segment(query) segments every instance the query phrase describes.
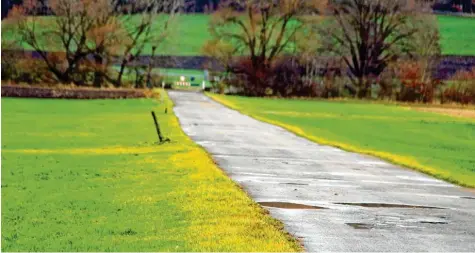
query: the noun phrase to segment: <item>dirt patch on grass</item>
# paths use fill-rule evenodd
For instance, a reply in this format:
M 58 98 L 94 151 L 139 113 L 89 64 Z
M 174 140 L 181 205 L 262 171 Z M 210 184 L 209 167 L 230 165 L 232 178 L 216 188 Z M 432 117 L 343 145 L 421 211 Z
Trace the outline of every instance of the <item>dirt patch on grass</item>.
M 39 98 L 53 98 L 76 99 L 110 99 L 133 98 L 140 98 L 157 96 L 156 94 L 150 90 L 146 89 L 105 89 L 97 88 L 75 87 L 40 87 L 17 85 L 2 85 L 1 90 L 1 97 L 16 97 Z
M 475 109 L 471 109 L 451 108 L 439 108 L 419 107 L 410 107 L 413 109 L 419 111 L 428 112 L 432 112 L 446 115 L 459 117 L 470 118 L 475 119 Z

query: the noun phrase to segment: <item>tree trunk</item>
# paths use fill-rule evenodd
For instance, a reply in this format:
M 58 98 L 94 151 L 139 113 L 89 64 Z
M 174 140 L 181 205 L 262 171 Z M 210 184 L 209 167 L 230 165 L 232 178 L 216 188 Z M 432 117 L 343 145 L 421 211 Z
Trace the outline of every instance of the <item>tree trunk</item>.
M 120 67 L 120 68 L 116 82 L 114 84 L 115 87 L 120 87 L 122 84 L 122 80 L 125 68 L 126 63 L 127 62 L 123 61 Z
M 472 11 L 472 0 L 463 0 L 462 2 L 463 8 L 463 12 L 467 13 L 471 13 Z
M 104 81 L 103 75 L 101 70 L 99 70 L 96 68 L 102 68 L 103 60 L 102 56 L 101 56 L 97 54 L 95 56 L 94 54 L 94 59 L 96 66 L 95 65 L 96 71 L 95 69 L 94 76 L 94 81 L 93 83 L 94 87 L 100 88 L 102 85 Z
M 368 94 L 370 90 L 369 82 L 370 83 L 367 79 L 368 78 L 362 77 L 358 77 L 358 90 L 356 94 L 357 96 L 357 98 L 362 99 L 368 97 Z

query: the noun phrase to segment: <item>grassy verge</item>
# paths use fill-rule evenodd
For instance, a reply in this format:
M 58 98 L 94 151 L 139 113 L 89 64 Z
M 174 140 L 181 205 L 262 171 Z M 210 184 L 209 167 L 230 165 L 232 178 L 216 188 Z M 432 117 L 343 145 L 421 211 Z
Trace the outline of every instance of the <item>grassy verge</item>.
M 401 106 L 347 101 L 319 101 L 251 98 L 208 94 L 215 100 L 227 106 L 260 120 L 280 126 L 301 136 L 322 144 L 338 147 L 349 151 L 376 156 L 396 164 L 403 165 L 460 185 L 475 188 L 475 120 L 470 118 L 452 117 L 435 113 L 417 111 L 410 108 Z
M 166 94 L 162 94 L 162 100 L 144 99 L 116 100 L 66 100 L 2 98 L 2 251 L 143 251 L 148 252 L 167 251 L 301 251 L 299 244 L 282 230 L 282 225 L 268 215 L 219 169 L 202 149 L 191 141 L 182 131 L 171 109 L 172 105 Z M 156 111 L 163 133 L 173 141 L 169 144 L 157 145 L 153 143 L 157 138 L 150 114 L 151 109 Z M 163 113 L 168 106 L 168 114 Z

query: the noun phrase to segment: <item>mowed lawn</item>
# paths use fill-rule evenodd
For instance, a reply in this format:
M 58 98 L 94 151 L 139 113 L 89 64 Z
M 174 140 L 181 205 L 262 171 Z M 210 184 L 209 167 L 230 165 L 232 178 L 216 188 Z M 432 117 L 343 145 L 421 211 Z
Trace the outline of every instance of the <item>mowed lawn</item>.
M 373 155 L 397 164 L 403 165 L 464 186 L 475 187 L 475 119 L 449 116 L 434 113 L 417 111 L 406 107 L 365 102 L 353 101 L 340 102 L 336 101 L 294 100 L 262 98 L 250 98 L 234 96 L 210 95 L 212 98 L 232 108 L 259 119 L 285 128 L 299 135 L 319 143 L 339 147 L 350 151 Z
M 202 50 L 203 46 L 211 37 L 209 30 L 209 23 L 212 15 L 198 14 L 179 15 L 173 20 L 169 34 L 166 41 L 158 46 L 155 54 L 162 55 L 198 56 L 203 54 Z M 445 16 L 439 15 L 437 18 L 440 32 L 441 40 L 442 53 L 448 55 L 475 55 L 475 22 L 475 18 L 465 17 Z M 4 41 L 11 41 L 15 39 L 20 39 L 11 23 L 7 19 L 2 22 L 2 36 Z M 46 29 L 52 24 L 54 17 L 39 17 L 42 28 Z M 60 46 L 50 42 L 44 42 L 48 51 L 58 51 L 63 49 Z M 147 45 L 142 54 L 150 55 L 152 51 L 152 45 Z M 161 24 L 157 21 L 154 27 L 155 32 L 159 33 L 161 30 Z M 138 16 L 135 16 L 131 20 L 131 24 L 140 20 Z M 23 43 L 22 47 L 29 50 L 32 48 Z
M 63 100 L 2 98 L 2 193 L 2 240 L 2 251 L 127 251 L 131 252 L 182 251 L 296 251 L 301 250 L 300 244 L 283 232 L 281 224 L 269 216 L 218 168 L 202 149 L 184 135 L 172 110 L 172 104 L 163 93 L 163 101 L 150 99 L 110 100 Z M 162 145 L 153 144 L 157 139 L 150 110 L 155 110 L 164 133 L 173 142 Z M 168 115 L 163 112 L 168 107 Z

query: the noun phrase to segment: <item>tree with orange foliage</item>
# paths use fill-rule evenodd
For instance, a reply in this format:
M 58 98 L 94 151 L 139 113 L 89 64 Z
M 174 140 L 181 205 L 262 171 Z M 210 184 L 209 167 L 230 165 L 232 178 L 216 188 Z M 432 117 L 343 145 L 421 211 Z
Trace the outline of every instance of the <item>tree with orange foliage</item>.
M 401 101 L 414 102 L 419 102 L 428 103 L 433 101 L 436 88 L 442 84 L 440 80 L 425 77 L 426 73 L 424 62 L 420 61 L 416 61 L 404 60 L 405 61 L 400 61 L 395 65 L 396 75 L 397 80 L 399 80 L 401 84 L 399 92 L 397 95 L 397 99 Z
M 475 103 L 475 67 L 469 70 L 459 70 L 451 79 L 452 85 L 444 90 L 442 97 L 442 102 L 446 102 L 448 101 L 460 103 L 464 104 Z

